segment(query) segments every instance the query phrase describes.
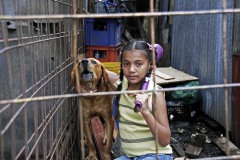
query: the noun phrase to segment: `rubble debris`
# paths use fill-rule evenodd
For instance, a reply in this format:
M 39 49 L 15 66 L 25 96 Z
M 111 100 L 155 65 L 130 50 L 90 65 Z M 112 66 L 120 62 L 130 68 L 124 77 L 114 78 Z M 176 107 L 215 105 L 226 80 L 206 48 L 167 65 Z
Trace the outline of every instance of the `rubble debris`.
M 203 134 L 205 134 L 207 131 L 205 127 L 200 127 L 202 128 L 198 128 L 199 132 Z
M 212 142 L 210 138 L 207 136 L 206 139 L 206 143 L 211 143 Z
M 226 154 L 214 143 L 212 143 L 212 139 L 217 138 L 223 136 L 225 132 L 224 128 L 220 126 L 214 125 L 213 124 L 214 128 L 210 128 L 212 127 L 204 122 L 206 118 L 207 120 L 208 116 L 202 114 L 195 118 L 188 121 L 184 120 L 180 121 L 170 121 L 171 134 L 171 145 L 173 149 L 173 155 L 175 159 L 178 158 L 188 159 L 195 158 L 206 158 L 213 157 L 226 156 Z M 215 127 L 219 128 L 221 129 L 214 129 Z M 184 151 L 185 155 L 185 157 L 183 153 L 181 152 Z
M 184 130 L 185 129 L 182 129 L 178 128 L 178 133 L 179 133 L 183 134 Z
M 176 143 L 174 142 L 178 142 L 175 138 L 171 137 L 171 142 Z

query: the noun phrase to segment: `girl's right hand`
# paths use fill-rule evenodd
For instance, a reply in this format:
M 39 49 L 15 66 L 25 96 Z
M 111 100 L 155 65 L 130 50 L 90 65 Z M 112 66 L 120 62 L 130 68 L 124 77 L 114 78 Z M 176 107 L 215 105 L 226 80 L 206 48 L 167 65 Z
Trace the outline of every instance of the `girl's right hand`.
M 142 113 L 146 111 L 148 111 L 148 95 L 144 94 L 136 94 L 135 104 L 136 102 L 140 102 L 142 105 L 139 109 L 138 107 L 138 111 Z

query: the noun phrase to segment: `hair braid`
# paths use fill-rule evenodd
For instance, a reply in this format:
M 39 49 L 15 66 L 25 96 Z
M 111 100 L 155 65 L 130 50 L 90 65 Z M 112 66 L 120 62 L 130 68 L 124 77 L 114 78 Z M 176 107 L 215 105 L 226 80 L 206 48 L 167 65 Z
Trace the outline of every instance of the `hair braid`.
M 119 103 L 121 95 L 122 94 L 117 94 L 116 97 L 116 106 L 117 112 L 116 117 L 118 120 L 119 116 Z M 120 82 L 117 87 L 117 91 L 121 91 L 122 89 L 123 74 L 123 72 L 121 68 L 120 73 L 119 80 Z

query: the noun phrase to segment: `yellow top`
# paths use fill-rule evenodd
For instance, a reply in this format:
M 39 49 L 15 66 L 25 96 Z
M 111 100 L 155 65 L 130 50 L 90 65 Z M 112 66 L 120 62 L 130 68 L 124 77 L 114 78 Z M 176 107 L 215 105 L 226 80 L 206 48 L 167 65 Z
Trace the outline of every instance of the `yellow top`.
M 119 121 L 119 128 L 121 140 L 121 145 L 124 152 L 128 157 L 132 157 L 144 155 L 150 153 L 156 153 L 156 146 L 155 139 L 152 134 L 144 118 L 140 112 L 134 112 L 134 105 L 135 97 L 127 94 L 122 94 L 120 99 L 119 106 L 119 112 L 120 116 Z M 158 153 L 161 154 L 172 154 L 172 149 L 169 144 L 165 147 L 161 147 L 159 143 L 158 146 Z M 128 86 L 128 82 L 126 78 L 124 78 L 122 86 L 122 91 L 123 91 L 127 90 Z M 149 109 L 152 113 L 152 92 L 148 92 L 150 93 L 145 93 L 149 95 Z M 148 86 L 148 90 L 152 90 L 154 86 L 153 80 L 152 82 L 151 80 Z M 159 88 L 160 86 L 155 85 Z

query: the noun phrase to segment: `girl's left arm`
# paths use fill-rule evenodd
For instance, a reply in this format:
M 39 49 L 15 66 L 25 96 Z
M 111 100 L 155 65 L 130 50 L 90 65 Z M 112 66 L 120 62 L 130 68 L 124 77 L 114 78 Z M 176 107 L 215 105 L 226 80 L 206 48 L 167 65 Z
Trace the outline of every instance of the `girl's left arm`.
M 157 92 L 155 96 L 155 98 L 153 98 L 153 113 L 150 112 L 147 107 L 145 107 L 142 109 L 140 109 L 140 111 L 144 117 L 151 131 L 154 136 L 158 141 L 160 145 L 164 147 L 165 146 L 169 144 L 171 139 L 171 133 L 168 120 L 166 103 L 164 93 L 162 92 Z M 145 104 L 147 104 L 146 102 Z
M 106 70 L 108 74 L 108 79 L 111 86 L 115 88 L 112 88 L 115 90 L 116 89 L 113 85 L 119 78 L 118 74 L 117 74 L 114 72 L 107 70 Z

